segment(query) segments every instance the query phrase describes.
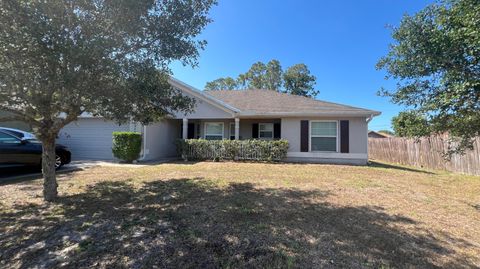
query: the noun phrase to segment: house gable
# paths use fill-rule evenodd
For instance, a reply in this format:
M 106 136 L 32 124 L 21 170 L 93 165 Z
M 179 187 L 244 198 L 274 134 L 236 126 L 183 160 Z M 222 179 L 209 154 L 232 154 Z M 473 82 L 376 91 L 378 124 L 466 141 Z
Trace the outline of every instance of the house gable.
M 196 119 L 209 119 L 230 118 L 234 118 L 234 113 L 226 111 L 216 106 L 197 96 L 192 95 L 187 93 L 183 93 L 183 95 L 190 97 L 195 99 L 195 106 L 193 112 L 189 113 L 179 112 L 174 113 L 174 118 L 179 119 L 185 118 Z
M 169 81 L 172 86 L 181 91 L 183 95 L 190 97 L 195 99 L 195 106 L 193 112 L 189 113 L 179 112 L 174 113 L 174 118 L 179 119 L 183 118 L 208 119 L 230 118 L 234 118 L 239 111 L 239 110 L 212 97 L 184 83 L 173 78 L 172 77 Z

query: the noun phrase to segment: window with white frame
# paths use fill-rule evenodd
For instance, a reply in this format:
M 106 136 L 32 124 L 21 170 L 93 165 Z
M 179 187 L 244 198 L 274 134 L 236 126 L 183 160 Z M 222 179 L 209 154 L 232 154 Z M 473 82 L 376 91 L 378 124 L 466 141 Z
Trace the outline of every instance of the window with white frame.
M 311 151 L 332 152 L 337 152 L 337 142 L 338 138 L 337 133 L 338 133 L 337 128 L 337 121 L 310 121 L 310 143 Z
M 261 139 L 273 139 L 274 133 L 273 129 L 274 131 L 273 123 L 259 123 L 259 133 L 258 137 Z
M 209 122 L 205 123 L 205 139 L 210 140 L 222 140 L 224 136 L 224 124 L 221 122 Z
M 235 138 L 235 122 L 231 122 L 230 125 L 229 130 L 230 140 L 234 140 Z

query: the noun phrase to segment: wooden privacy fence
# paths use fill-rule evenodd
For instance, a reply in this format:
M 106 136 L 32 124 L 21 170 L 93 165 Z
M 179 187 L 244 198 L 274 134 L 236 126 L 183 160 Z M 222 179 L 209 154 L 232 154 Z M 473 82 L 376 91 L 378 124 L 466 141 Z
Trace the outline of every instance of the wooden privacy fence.
M 448 136 L 443 136 L 434 136 L 417 139 L 405 138 L 369 138 L 368 142 L 369 146 L 369 157 L 373 159 L 402 164 L 428 168 L 431 169 L 437 169 L 474 175 L 480 175 L 480 137 L 477 137 L 474 142 L 474 149 L 466 151 L 464 155 L 454 154 L 449 161 L 445 159 L 443 153 L 447 151 L 448 147 Z

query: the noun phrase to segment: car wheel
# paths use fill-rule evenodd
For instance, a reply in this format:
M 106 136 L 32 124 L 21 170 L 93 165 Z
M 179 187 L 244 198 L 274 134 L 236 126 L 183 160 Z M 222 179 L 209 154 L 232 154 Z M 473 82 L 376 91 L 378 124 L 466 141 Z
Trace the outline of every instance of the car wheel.
M 56 155 L 55 158 L 55 169 L 59 169 L 63 164 L 63 161 L 60 155 Z

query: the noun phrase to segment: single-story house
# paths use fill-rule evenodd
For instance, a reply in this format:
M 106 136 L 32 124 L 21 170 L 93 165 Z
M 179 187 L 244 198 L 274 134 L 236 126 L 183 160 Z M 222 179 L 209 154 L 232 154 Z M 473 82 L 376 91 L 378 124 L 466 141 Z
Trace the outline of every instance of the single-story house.
M 290 142 L 286 161 L 366 164 L 368 157 L 368 122 L 380 112 L 267 90 L 239 90 L 201 91 L 171 77 L 170 83 L 184 94 L 196 99 L 196 106 L 192 114 L 178 113 L 159 122 L 144 126 L 134 123 L 120 126 L 110 121 L 84 114 L 75 122 L 64 127 L 60 133 L 58 142 L 67 145 L 72 152 L 72 159 L 112 159 L 112 131 L 140 131 L 143 135 L 142 160 L 158 160 L 177 156 L 175 141 L 179 139 L 195 139 L 199 138 L 210 139 L 285 139 Z

